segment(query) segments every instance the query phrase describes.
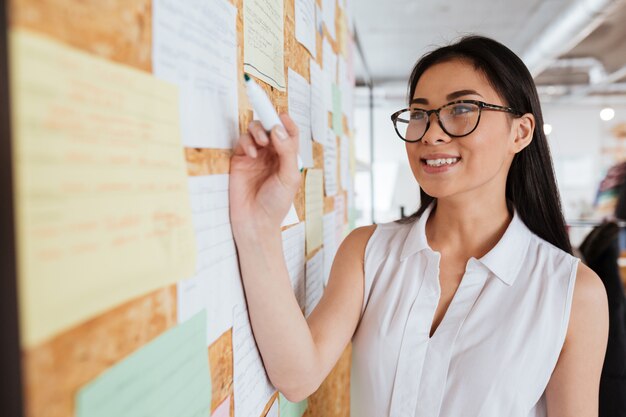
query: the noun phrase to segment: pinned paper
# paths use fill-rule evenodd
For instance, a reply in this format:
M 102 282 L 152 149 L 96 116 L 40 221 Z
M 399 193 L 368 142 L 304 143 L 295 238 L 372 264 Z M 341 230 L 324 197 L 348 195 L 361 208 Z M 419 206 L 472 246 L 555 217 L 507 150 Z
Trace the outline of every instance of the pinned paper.
M 231 396 L 229 396 L 212 412 L 211 417 L 230 417 Z
M 335 16 L 336 0 L 323 0 L 322 5 L 323 20 L 329 34 L 331 38 L 335 39 L 336 37 L 335 20 Z
M 205 340 L 206 312 L 203 311 L 187 321 L 169 330 L 122 361 L 105 372 L 78 392 L 76 399 L 76 417 L 133 417 L 140 416 L 163 417 L 194 417 L 200 415 L 209 415 L 212 398 L 211 376 Z
M 299 153 L 305 168 L 313 166 L 313 146 L 311 138 L 311 89 L 307 80 L 289 67 L 288 72 L 288 101 L 289 113 L 298 128 L 299 134 Z
M 297 212 L 293 203 L 292 203 L 288 212 L 281 224 L 281 227 L 289 226 L 290 225 L 299 223 L 300 221 L 298 217 Z
M 327 141 L 323 149 L 324 161 L 324 179 L 325 191 L 327 196 L 333 196 L 337 194 L 338 186 L 338 180 L 337 175 L 338 169 L 337 160 L 337 146 L 335 132 L 331 129 L 327 127 Z
M 295 0 L 295 34 L 296 38 L 302 45 L 306 47 L 314 59 L 316 55 L 316 30 L 315 26 L 316 22 L 315 17 L 315 0 Z
M 323 66 L 322 66 L 324 75 L 323 82 L 323 95 L 326 109 L 329 113 L 333 111 L 333 99 L 332 84 L 336 83 L 337 75 L 337 56 L 334 52 L 331 45 L 325 37 L 323 43 L 322 54 Z
M 334 212 L 323 215 L 323 247 L 324 251 L 323 270 L 324 287 L 327 285 L 329 278 L 332 265 L 337 249 L 337 240 L 336 213 Z
M 306 294 L 305 317 L 308 317 L 316 307 L 322 297 L 325 284 L 324 283 L 324 248 L 322 248 L 310 259 L 306 262 Z
M 265 406 L 276 390 L 271 383 L 264 368 L 260 353 L 257 347 L 253 334 L 246 305 L 236 305 L 233 311 L 233 367 L 234 405 L 235 417 L 241 417 L 260 416 Z
M 322 245 L 322 234 L 323 228 L 322 224 L 323 206 L 323 174 L 321 169 L 310 169 L 306 171 L 305 182 L 305 208 L 306 230 L 306 253 L 308 255 Z
M 236 24 L 237 8 L 226 0 L 216 0 L 208 2 L 201 0 L 154 0 L 152 5 L 153 43 L 152 54 L 154 75 L 178 86 L 181 123 L 181 134 L 185 146 L 199 148 L 232 148 L 239 136 L 238 121 L 238 104 L 237 37 Z
M 332 100 L 333 114 L 332 116 L 333 128 L 337 136 L 341 136 L 343 133 L 343 121 L 342 114 L 341 95 L 341 91 L 337 85 L 333 83 L 332 88 Z
M 188 178 L 189 189 L 198 253 L 195 273 L 191 278 L 178 281 L 177 296 L 178 301 L 177 308 L 179 321 L 185 321 L 204 308 L 208 312 L 207 347 L 211 344 L 232 326 L 233 306 L 245 302 L 239 269 L 238 258 L 229 217 L 229 174 L 218 175 L 194 176 Z
M 283 13 L 284 7 L 283 0 L 243 0 L 244 48 L 244 71 L 271 85 L 281 91 L 286 91 L 284 68 L 284 18 Z
M 180 135 L 177 88 L 140 71 L 93 56 L 41 35 L 14 29 L 10 36 L 16 190 L 18 261 L 23 346 L 32 346 L 130 299 L 171 284 L 194 273 L 196 250 L 187 184 L 186 165 Z
M 310 108 L 311 112 L 311 130 L 313 139 L 319 143 L 325 144 L 327 137 L 328 115 L 324 101 L 323 92 L 324 94 L 324 73 L 318 64 L 311 58 L 310 63 L 311 99 L 311 104 Z
M 288 400 L 279 392 L 280 413 L 280 417 L 301 417 L 304 413 L 308 407 L 308 400 L 306 399 L 302 401 L 297 403 L 293 403 Z
M 291 284 L 297 301 L 301 309 L 304 309 L 306 300 L 305 283 L 305 221 L 282 231 L 282 238 L 283 253 Z

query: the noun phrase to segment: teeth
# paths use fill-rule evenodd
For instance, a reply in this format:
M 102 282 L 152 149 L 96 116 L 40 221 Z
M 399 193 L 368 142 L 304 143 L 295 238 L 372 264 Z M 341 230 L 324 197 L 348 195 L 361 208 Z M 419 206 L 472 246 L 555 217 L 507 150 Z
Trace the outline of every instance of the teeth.
M 426 164 L 430 166 L 436 166 L 449 165 L 455 163 L 460 159 L 458 158 L 448 158 L 444 159 L 436 159 L 426 160 Z

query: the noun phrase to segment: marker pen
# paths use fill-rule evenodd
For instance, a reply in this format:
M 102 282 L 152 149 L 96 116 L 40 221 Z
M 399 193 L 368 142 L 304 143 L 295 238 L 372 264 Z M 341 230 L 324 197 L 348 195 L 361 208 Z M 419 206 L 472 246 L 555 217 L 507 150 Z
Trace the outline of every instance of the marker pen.
M 256 82 L 246 74 L 244 74 L 245 81 L 249 100 L 257 114 L 264 129 L 269 132 L 276 125 L 284 126 L 280 119 L 267 95 Z M 299 154 L 297 154 L 299 171 L 303 171 L 303 163 Z

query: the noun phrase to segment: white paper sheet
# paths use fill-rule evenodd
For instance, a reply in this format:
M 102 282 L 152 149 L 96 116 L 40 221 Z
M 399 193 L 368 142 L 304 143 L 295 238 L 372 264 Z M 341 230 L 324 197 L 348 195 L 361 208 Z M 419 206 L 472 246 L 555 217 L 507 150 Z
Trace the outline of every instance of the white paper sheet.
M 323 0 L 322 5 L 323 20 L 330 35 L 334 39 L 336 39 L 335 18 L 335 14 L 336 0 Z
M 310 63 L 311 99 L 311 126 L 312 136 L 318 143 L 325 144 L 327 139 L 326 135 L 328 124 L 328 113 L 326 109 L 323 95 L 324 91 L 324 74 L 320 66 L 311 58 Z
M 232 326 L 232 315 L 233 305 L 245 302 L 231 226 L 229 221 L 228 174 L 207 176 L 189 177 L 189 188 L 193 220 L 197 243 L 197 258 L 196 273 L 193 277 L 178 282 L 178 322 L 184 322 L 202 309 L 207 309 L 207 347 Z
M 233 373 L 234 395 L 234 417 L 241 417 L 260 416 L 267 403 L 276 390 L 269 380 L 253 335 L 246 305 L 236 305 L 233 310 Z
M 319 36 L 323 36 L 323 17 L 322 13 L 321 8 L 316 1 L 315 5 L 316 19 L 316 31 L 321 35 Z
M 315 308 L 322 297 L 325 285 L 324 278 L 324 249 L 321 249 L 310 259 L 306 262 L 306 294 L 305 317 L 308 317 Z
M 347 79 L 341 86 L 342 96 L 342 112 L 346 117 L 348 124 L 348 129 L 351 130 L 354 128 L 353 117 L 354 90 L 354 86 Z
M 344 233 L 346 229 L 346 203 L 345 198 L 343 193 L 335 195 L 334 205 L 334 209 L 336 217 L 335 223 L 336 231 L 336 245 L 338 249 L 344 237 Z
M 332 84 L 336 82 L 337 72 L 337 56 L 334 52 L 331 45 L 325 37 L 323 43 L 323 50 L 322 65 L 324 74 L 323 85 L 323 94 L 326 110 L 328 112 L 333 112 Z
M 279 417 L 279 405 L 278 396 L 268 412 L 265 417 Z M 289 417 L 287 416 L 282 416 L 285 417 Z
M 238 9 L 225 0 L 216 0 L 209 2 L 194 0 L 180 2 L 173 0 L 153 0 L 153 51 L 152 55 L 154 75 L 179 86 L 179 99 L 182 141 L 185 146 L 200 148 L 232 148 L 238 137 L 238 107 L 236 14 Z
M 316 22 L 315 15 L 315 0 L 295 0 L 295 31 L 296 39 L 308 49 L 314 59 L 316 55 L 316 30 L 315 26 Z
M 326 129 L 327 140 L 323 149 L 324 161 L 324 181 L 325 191 L 327 196 L 333 196 L 337 194 L 338 185 L 337 182 L 338 169 L 337 162 L 337 148 L 336 137 L 333 129 L 328 127 Z
M 313 155 L 311 135 L 311 97 L 310 86 L 304 77 L 289 68 L 288 71 L 288 110 L 290 115 L 299 128 L 299 151 L 304 168 L 313 167 Z
M 292 287 L 297 300 L 300 307 L 304 310 L 306 293 L 305 288 L 305 265 L 306 261 L 305 254 L 305 222 L 302 222 L 297 225 L 291 227 L 282 232 L 282 237 L 283 251 Z
M 289 226 L 290 225 L 299 223 L 299 219 L 294 205 L 293 202 L 286 216 L 283 220 L 281 224 L 281 227 Z
M 324 286 L 327 285 L 332 265 L 337 248 L 337 237 L 336 219 L 337 215 L 334 211 L 323 216 L 323 248 L 324 252 L 323 269 Z
M 344 56 L 339 55 L 337 59 L 337 84 L 342 85 L 346 80 L 347 82 L 347 67 L 346 60 L 342 57 Z
M 348 176 L 346 191 L 347 191 L 347 203 L 348 225 L 348 229 L 354 228 L 354 220 L 355 222 L 354 213 L 355 205 L 354 192 L 354 180 L 352 176 Z
M 283 14 L 284 8 L 283 0 L 243 0 L 244 48 L 244 71 L 260 79 L 281 91 L 285 91 L 284 56 L 284 18 Z
M 309 255 L 323 244 L 323 230 L 322 219 L 324 207 L 323 184 L 323 171 L 320 169 L 310 169 L 306 171 L 305 184 L 305 212 L 306 226 L 305 230 L 306 238 L 306 255 Z
M 340 142 L 339 159 L 340 163 L 339 165 L 341 186 L 345 191 L 347 188 L 347 184 L 349 173 L 349 139 L 345 136 L 340 136 Z

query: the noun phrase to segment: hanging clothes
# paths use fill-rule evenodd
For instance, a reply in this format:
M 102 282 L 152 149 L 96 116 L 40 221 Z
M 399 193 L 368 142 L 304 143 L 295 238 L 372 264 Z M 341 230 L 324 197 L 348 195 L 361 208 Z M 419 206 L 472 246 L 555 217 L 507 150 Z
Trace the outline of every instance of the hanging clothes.
M 626 301 L 617 261 L 619 254 L 618 242 L 617 238 L 619 229 L 615 222 L 606 222 L 592 230 L 579 247 L 586 264 L 603 280 L 607 292 L 609 307 L 609 336 L 606 354 L 601 377 L 599 405 L 599 417 L 626 417 Z

